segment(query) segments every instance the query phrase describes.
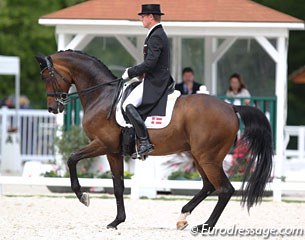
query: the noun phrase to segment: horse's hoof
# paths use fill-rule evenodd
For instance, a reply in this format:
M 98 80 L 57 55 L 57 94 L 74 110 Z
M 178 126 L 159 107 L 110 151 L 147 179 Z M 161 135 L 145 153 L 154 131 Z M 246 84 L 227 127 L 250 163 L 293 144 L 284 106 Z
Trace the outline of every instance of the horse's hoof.
M 82 203 L 86 206 L 88 207 L 90 203 L 89 194 L 85 192 L 82 194 L 80 201 L 82 202 L 80 203 Z
M 108 226 L 107 224 L 107 229 L 112 229 L 117 230 L 117 227 L 115 226 L 113 226 L 109 224 Z
M 184 230 L 188 225 L 187 221 L 178 221 L 176 225 L 177 226 L 177 230 Z

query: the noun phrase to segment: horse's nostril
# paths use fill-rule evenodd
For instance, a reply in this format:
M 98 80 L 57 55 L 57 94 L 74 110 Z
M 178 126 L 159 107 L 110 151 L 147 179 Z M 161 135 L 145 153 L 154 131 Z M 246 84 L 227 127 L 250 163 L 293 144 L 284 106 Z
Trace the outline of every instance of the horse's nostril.
M 48 112 L 52 112 L 53 108 L 52 110 L 52 107 L 49 107 L 48 110 Z

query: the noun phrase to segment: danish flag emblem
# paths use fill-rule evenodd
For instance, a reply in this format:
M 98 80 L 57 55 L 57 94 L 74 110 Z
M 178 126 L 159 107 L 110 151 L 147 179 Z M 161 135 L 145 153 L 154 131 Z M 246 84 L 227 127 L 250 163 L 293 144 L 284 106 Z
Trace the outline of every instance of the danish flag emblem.
M 162 124 L 162 122 L 163 118 L 161 117 L 152 117 L 151 122 L 151 124 Z

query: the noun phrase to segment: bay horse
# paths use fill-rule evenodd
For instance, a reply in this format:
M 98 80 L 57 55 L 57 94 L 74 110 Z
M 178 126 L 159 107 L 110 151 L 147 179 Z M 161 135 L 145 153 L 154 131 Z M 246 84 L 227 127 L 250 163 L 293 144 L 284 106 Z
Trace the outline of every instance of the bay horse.
M 212 213 L 206 222 L 197 226 L 199 231 L 210 231 L 215 225 L 235 190 L 223 170 L 223 160 L 235 141 L 239 127 L 239 116 L 242 120 L 245 127 L 242 139 L 247 142 L 251 156 L 243 181 L 241 204 L 247 206 L 248 210 L 254 205 L 261 202 L 265 186 L 271 175 L 273 154 L 271 128 L 266 116 L 259 110 L 250 106 L 232 106 L 212 96 L 201 94 L 182 96 L 177 99 L 170 124 L 162 129 L 149 129 L 149 136 L 156 149 L 150 155 L 159 156 L 188 151 L 191 155 L 203 182 L 203 187 L 182 209 L 177 224 L 177 229 L 184 229 L 187 225 L 186 217 L 190 214 L 201 201 L 214 192 L 218 193 L 218 201 Z M 68 91 L 72 84 L 76 86 L 84 112 L 82 123 L 84 131 L 90 140 L 89 145 L 70 155 L 68 163 L 72 189 L 82 204 L 89 206 L 89 195 L 82 190 L 78 180 L 76 165 L 80 160 L 106 154 L 111 168 L 114 188 L 114 193 L 117 205 L 117 216 L 106 228 L 115 228 L 126 219 L 123 196 L 124 188 L 123 165 L 123 157 L 120 153 L 120 142 L 121 128 L 116 122 L 114 114 L 107 117 L 117 90 L 119 80 L 112 73 L 100 60 L 79 51 L 67 50 L 47 56 L 41 55 L 36 57 L 41 69 L 41 76 L 46 85 L 48 111 L 55 114 L 64 110 L 64 102 L 67 98 Z

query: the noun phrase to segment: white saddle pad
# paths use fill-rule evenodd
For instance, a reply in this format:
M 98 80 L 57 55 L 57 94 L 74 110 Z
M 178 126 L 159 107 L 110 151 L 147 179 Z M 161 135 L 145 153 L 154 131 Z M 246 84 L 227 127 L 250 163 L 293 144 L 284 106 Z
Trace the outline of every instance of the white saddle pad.
M 148 129 L 159 129 L 164 128 L 170 123 L 173 111 L 177 98 L 181 95 L 180 91 L 175 90 L 172 94 L 168 95 L 167 105 L 166 110 L 166 116 L 150 116 L 146 118 L 145 124 Z M 126 122 L 123 116 L 121 108 L 122 102 L 122 98 L 121 98 L 117 105 L 116 110 L 116 120 L 118 124 L 122 127 L 130 127 L 133 125 L 126 123 Z M 136 78 L 134 78 L 124 84 L 122 91 L 122 93 L 124 92 L 129 85 L 136 81 L 140 81 Z

